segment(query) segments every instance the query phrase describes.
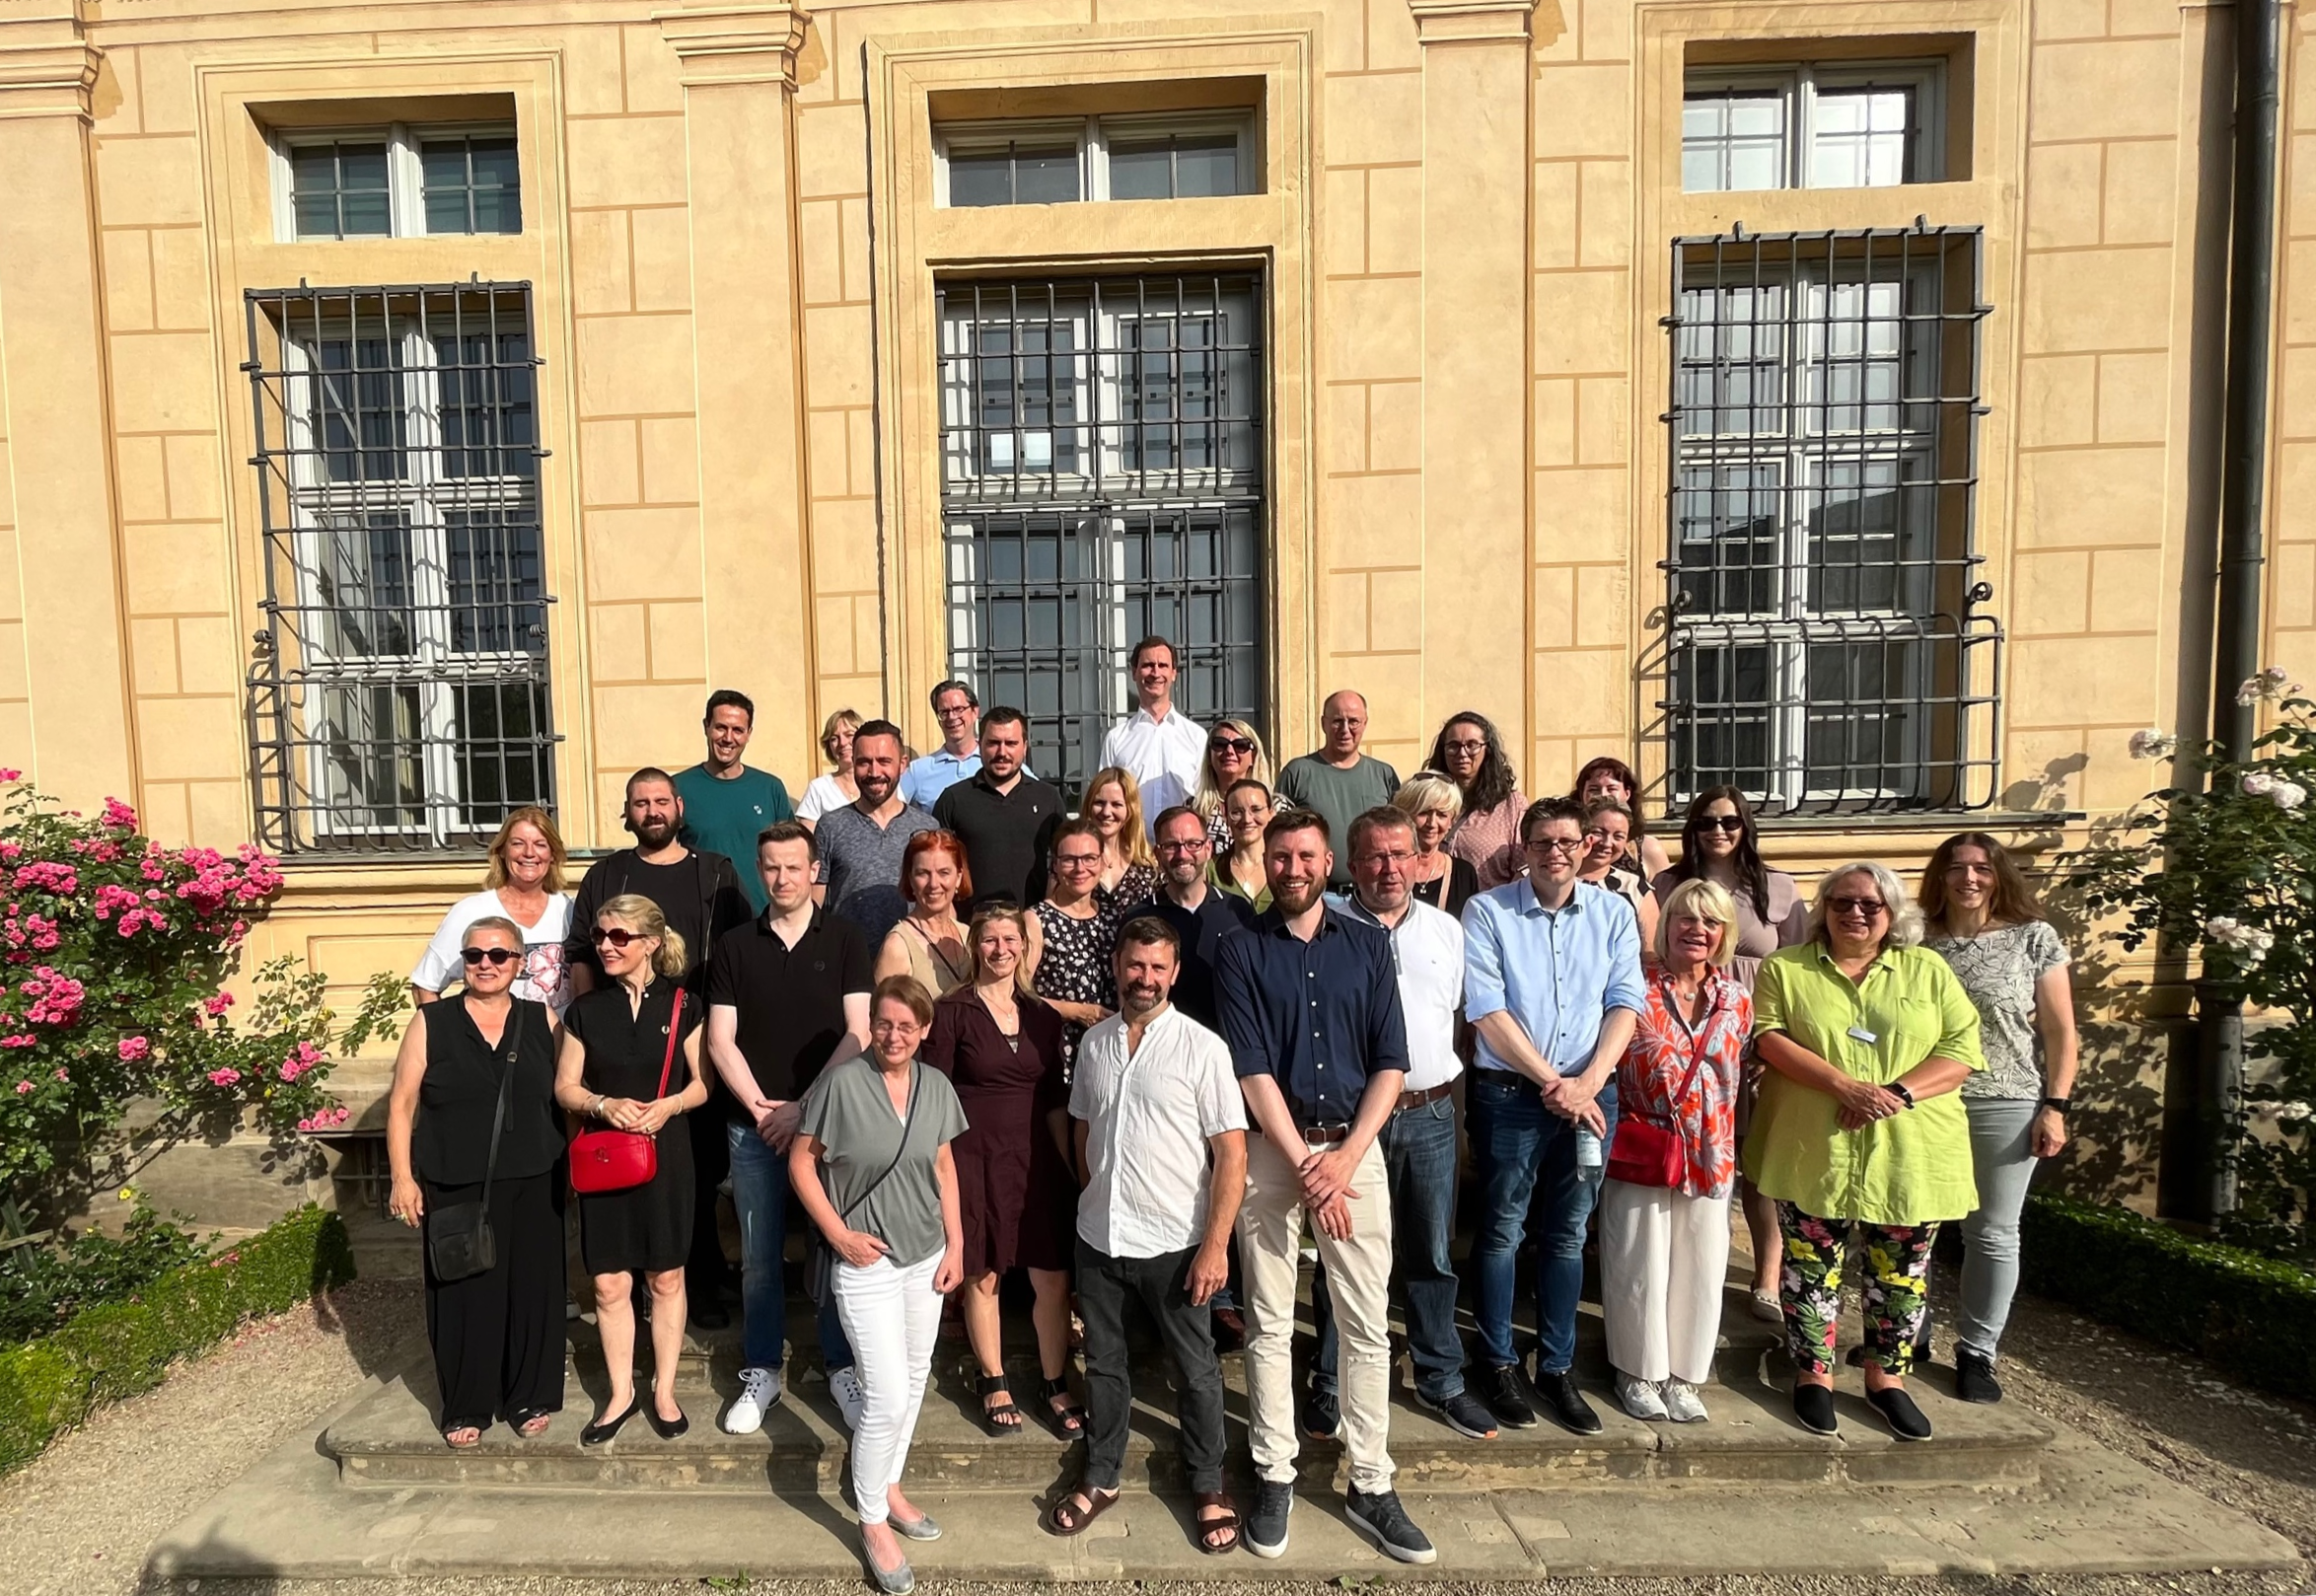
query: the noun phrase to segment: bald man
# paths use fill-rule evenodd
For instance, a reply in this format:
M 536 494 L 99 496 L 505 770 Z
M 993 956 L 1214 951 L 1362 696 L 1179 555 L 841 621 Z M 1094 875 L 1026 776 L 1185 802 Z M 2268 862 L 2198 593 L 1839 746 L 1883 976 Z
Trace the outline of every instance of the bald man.
M 1278 776 L 1277 793 L 1297 806 L 1316 810 L 1328 821 L 1333 836 L 1347 836 L 1351 821 L 1368 810 L 1389 803 L 1402 782 L 1391 764 L 1360 752 L 1368 721 L 1368 706 L 1362 694 L 1347 689 L 1333 692 L 1322 705 L 1322 725 L 1326 741 L 1319 751 L 1289 761 Z M 1337 894 L 1348 893 L 1351 882 L 1348 848 L 1340 849 L 1328 886 Z

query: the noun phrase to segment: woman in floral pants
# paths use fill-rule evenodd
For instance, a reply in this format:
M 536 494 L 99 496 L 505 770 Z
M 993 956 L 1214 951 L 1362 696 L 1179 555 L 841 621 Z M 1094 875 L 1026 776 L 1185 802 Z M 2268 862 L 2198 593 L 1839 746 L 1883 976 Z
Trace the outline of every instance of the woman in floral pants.
M 1798 1369 L 1830 1378 L 1834 1369 L 1840 1303 L 1851 1223 L 1809 1215 L 1790 1201 L 1776 1203 L 1785 1248 L 1781 1287 L 1790 1353 Z M 1903 1375 L 1911 1365 L 1916 1340 L 1926 1312 L 1927 1272 L 1938 1224 L 1934 1221 L 1917 1225 L 1860 1225 L 1865 1272 L 1861 1293 L 1867 1354 L 1889 1373 Z

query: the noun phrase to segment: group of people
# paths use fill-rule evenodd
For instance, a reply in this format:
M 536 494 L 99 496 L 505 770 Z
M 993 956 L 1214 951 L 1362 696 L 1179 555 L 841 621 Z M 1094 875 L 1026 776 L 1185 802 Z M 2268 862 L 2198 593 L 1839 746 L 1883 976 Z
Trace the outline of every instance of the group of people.
M 1277 771 L 1243 718 L 1201 727 L 1172 703 L 1177 651 L 1151 637 L 1129 659 L 1136 699 L 1075 802 L 1026 768 L 1027 718 L 948 681 L 931 695 L 944 747 L 914 759 L 890 721 L 832 716 L 823 742 L 833 765 L 793 813 L 778 779 L 743 763 L 754 706 L 732 691 L 710 697 L 702 764 L 631 777 L 625 819 L 636 845 L 597 861 L 565 900 L 563 848 L 546 814 L 520 810 L 493 840 L 485 891 L 454 907 L 411 979 L 421 1006 L 402 1044 L 391 1105 L 392 1210 L 414 1227 L 484 1212 L 496 1261 L 454 1279 L 430 1244 L 426 1301 L 448 1445 L 471 1447 L 494 1417 L 535 1436 L 560 1406 L 564 1192 L 578 1186 L 580 1246 L 612 1383 L 580 1439 L 603 1444 L 638 1414 L 663 1436 L 687 1426 L 675 1384 L 685 1319 L 724 1324 L 715 1196 L 727 1183 L 739 1229 L 742 1381 L 722 1426 L 752 1432 L 783 1396 L 789 1201 L 811 1220 L 816 1334 L 833 1399 L 853 1433 L 850 1474 L 872 1582 L 909 1589 L 905 1542 L 940 1533 L 901 1487 L 946 1297 L 957 1297 L 990 1430 L 1041 1422 L 1087 1443 L 1081 1477 L 1046 1514 L 1049 1533 L 1075 1536 L 1117 1500 L 1130 1407 L 1124 1305 L 1141 1301 L 1173 1356 L 1198 1550 L 1283 1553 L 1302 1439 L 1339 1437 L 1348 1462 L 1347 1516 L 1385 1554 L 1424 1563 L 1436 1555 L 1392 1488 L 1390 1299 L 1401 1288 L 1416 1403 L 1475 1441 L 1551 1418 L 1581 1434 L 1602 1421 L 1571 1374 L 1585 1245 L 1595 1225 L 1615 1401 L 1637 1419 L 1704 1419 L 1737 1199 L 1752 1235 L 1751 1311 L 1783 1324 L 1798 1424 L 1831 1435 L 1840 1287 L 1861 1256 L 1866 1399 L 1900 1441 L 1931 1433 L 1904 1379 L 1926 1339 L 1927 1263 L 1940 1224 L 1963 1222 L 1957 1392 L 1990 1403 L 2032 1167 L 2063 1146 L 2076 1049 L 2065 951 L 2003 844 L 1974 832 L 1941 843 L 1914 894 L 1877 862 L 1835 867 L 1810 899 L 1765 860 L 1751 804 L 1731 786 L 1695 795 L 1673 853 L 1647 833 L 1628 766 L 1596 759 L 1566 797 L 1527 798 L 1495 727 L 1476 712 L 1451 717 L 1411 778 L 1363 751 L 1367 704 L 1347 690 L 1323 705 L 1324 746 Z M 1243 1335 L 1256 1497 L 1245 1512 L 1225 1489 L 1219 1335 Z M 1026 1414 L 1001 1361 L 999 1283 L 1026 1270 L 1042 1380 Z M 608 1189 L 576 1167 L 623 1136 L 656 1150 L 648 1180 Z M 1294 1323 L 1306 1241 L 1316 1246 L 1317 1347 L 1298 1382 Z M 1513 1338 L 1519 1256 L 1535 1246 L 1534 1364 Z M 1464 1270 L 1450 1254 L 1468 1147 L 1476 1213 Z M 648 1298 L 653 1385 L 633 1379 L 637 1296 Z M 1083 1340 L 1083 1402 L 1070 1386 L 1074 1313 Z M 1469 1352 L 1456 1314 L 1468 1286 L 1476 1333 Z

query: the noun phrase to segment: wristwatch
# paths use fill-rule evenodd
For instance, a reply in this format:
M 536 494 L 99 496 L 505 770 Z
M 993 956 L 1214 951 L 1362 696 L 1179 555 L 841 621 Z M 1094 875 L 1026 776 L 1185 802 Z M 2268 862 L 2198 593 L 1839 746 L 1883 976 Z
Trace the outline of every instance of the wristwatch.
M 1907 1109 L 1911 1109 L 1917 1105 L 1913 1092 L 1901 1082 L 1892 1082 L 1885 1089 L 1899 1097 Z
M 2069 1113 L 2070 1101 L 2067 1097 L 2056 1096 L 2046 1096 L 2041 1101 L 2040 1106 L 2057 1112 L 2063 1118 Z

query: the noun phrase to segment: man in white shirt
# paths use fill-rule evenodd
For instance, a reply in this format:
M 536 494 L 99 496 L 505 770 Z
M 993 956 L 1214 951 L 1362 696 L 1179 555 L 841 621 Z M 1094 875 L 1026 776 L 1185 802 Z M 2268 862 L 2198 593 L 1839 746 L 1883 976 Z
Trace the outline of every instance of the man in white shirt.
M 1123 1313 L 1128 1296 L 1138 1297 L 1156 1323 L 1180 1373 L 1181 1453 L 1196 1502 L 1194 1536 L 1205 1552 L 1231 1551 L 1238 1544 L 1238 1510 L 1223 1488 L 1223 1384 L 1211 1334 L 1209 1300 L 1227 1279 L 1232 1232 L 1246 1181 L 1246 1116 L 1229 1050 L 1219 1036 L 1171 1007 L 1169 998 L 1180 968 L 1180 938 L 1166 921 L 1146 916 L 1129 920 L 1119 933 L 1115 962 L 1122 1010 L 1088 1030 L 1079 1046 L 1069 1106 L 1083 1190 L 1078 1208 L 1077 1279 L 1090 1413 L 1086 1461 L 1077 1487 L 1049 1513 L 1049 1530 L 1073 1536 L 1117 1501 L 1132 1405 Z
M 1168 808 L 1189 802 L 1195 793 L 1205 753 L 1206 731 L 1175 708 L 1172 699 L 1179 669 L 1179 653 L 1168 639 L 1153 634 L 1136 644 L 1129 658 L 1129 672 L 1135 687 L 1138 708 L 1105 735 L 1099 767 L 1121 766 L 1131 773 L 1139 785 L 1140 808 L 1147 827 L 1154 826 L 1154 818 Z
M 1463 1069 L 1454 1041 L 1463 992 L 1464 937 L 1456 918 L 1411 897 L 1414 844 L 1411 816 L 1385 805 L 1363 812 L 1350 822 L 1348 836 L 1354 891 L 1341 905 L 1348 916 L 1382 928 L 1391 939 L 1406 1026 L 1409 1063 L 1401 1098 L 1379 1135 L 1394 1211 L 1395 1266 L 1407 1299 L 1409 1341 L 1418 1403 L 1468 1438 L 1492 1440 L 1498 1432 L 1494 1417 L 1465 1389 L 1463 1344 L 1455 1324 L 1458 1281 L 1450 1254 L 1457 1191 L 1457 1140 L 1452 1085 Z M 1313 1282 L 1318 1342 L 1307 1412 L 1321 1422 L 1336 1409 L 1337 1339 L 1323 1272 Z

